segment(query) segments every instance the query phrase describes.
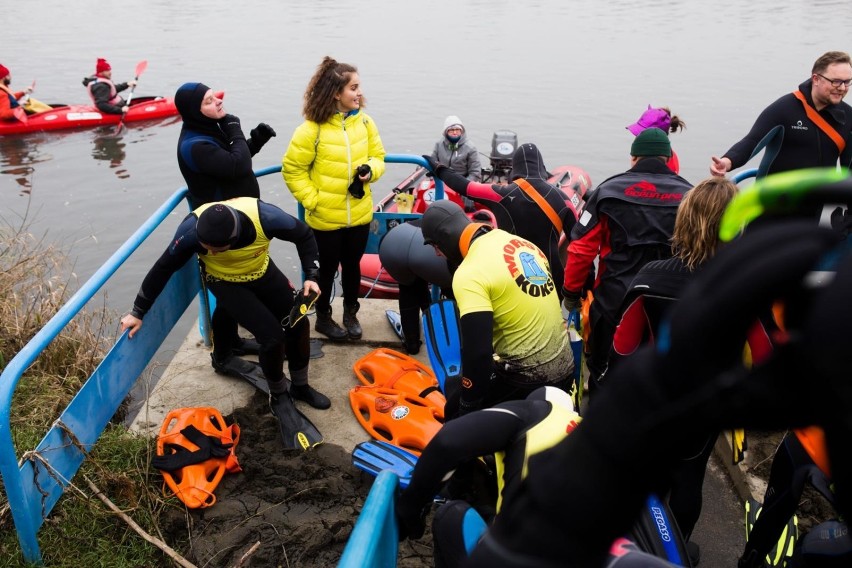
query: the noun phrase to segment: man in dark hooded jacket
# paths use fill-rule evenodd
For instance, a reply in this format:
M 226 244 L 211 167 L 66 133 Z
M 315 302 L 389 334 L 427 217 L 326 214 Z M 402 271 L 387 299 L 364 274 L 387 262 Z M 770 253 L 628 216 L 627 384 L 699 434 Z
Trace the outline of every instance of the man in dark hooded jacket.
M 464 178 L 445 165 L 436 162 L 428 156 L 423 156 L 431 165 L 435 175 L 456 192 L 493 212 L 500 228 L 530 241 L 543 251 L 547 257 L 554 282 L 559 283 L 563 281 L 563 266 L 559 257 L 558 244 L 563 230 L 568 236 L 577 219 L 577 210 L 556 187 L 547 182 L 548 175 L 541 153 L 534 144 L 528 143 L 520 146 L 512 157 L 511 183 L 507 185 L 481 183 Z M 557 227 L 535 199 L 520 186 L 524 183 L 543 198 L 560 220 L 561 228 Z M 557 286 L 557 294 L 561 294 L 561 289 Z
M 178 165 L 189 189 L 191 206 L 195 208 L 206 203 L 231 199 L 237 197 L 260 197 L 259 186 L 252 167 L 252 158 L 276 133 L 269 124 L 261 123 L 251 131 L 248 141 L 242 131 L 239 118 L 225 113 L 221 99 L 208 87 L 202 83 L 185 83 L 175 93 L 175 104 L 183 120 L 183 124 L 177 148 Z
M 472 223 L 460 206 L 450 200 L 440 200 L 429 207 L 421 218 L 424 243 L 432 245 L 444 256 L 453 275 L 452 286 L 460 314 L 463 377 L 457 384 L 447 381 L 447 401 L 445 415 L 449 418 L 493 405 L 506 400 L 522 399 L 538 387 L 552 385 L 568 392 L 574 368 L 574 361 L 547 258 L 541 250 L 528 240 L 482 223 Z

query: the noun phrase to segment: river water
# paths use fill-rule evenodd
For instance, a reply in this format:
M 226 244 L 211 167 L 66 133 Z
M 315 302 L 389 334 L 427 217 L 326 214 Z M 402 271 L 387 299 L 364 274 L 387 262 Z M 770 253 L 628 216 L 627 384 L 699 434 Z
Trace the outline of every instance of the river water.
M 744 134 L 763 107 L 807 78 L 814 59 L 829 49 L 850 50 L 845 19 L 848 3 L 835 0 L 719 0 L 715 2 L 560 0 L 436 0 L 426 3 L 380 1 L 360 2 L 256 0 L 239 5 L 223 0 L 154 0 L 141 4 L 112 3 L 106 10 L 101 2 L 41 0 L 37 8 L 6 12 L 1 62 L 12 70 L 14 87 L 21 88 L 36 80 L 35 97 L 46 102 L 81 103 L 88 98 L 80 80 L 92 72 L 97 56 L 110 60 L 116 81 L 129 80 L 138 61 L 149 61 L 135 94 L 171 96 L 184 81 L 201 81 L 226 92 L 226 109 L 241 118 L 246 131 L 262 120 L 279 132 L 254 160 L 255 168 L 278 164 L 294 128 L 299 124 L 303 89 L 324 54 L 359 66 L 367 108 L 379 127 L 387 151 L 394 153 L 429 153 L 447 114 L 459 114 L 478 149 L 488 154 L 495 129 L 517 131 L 520 141 L 538 143 L 548 165 L 575 164 L 587 169 L 594 184 L 626 168 L 631 135 L 624 129 L 650 104 L 670 107 L 689 127 L 672 136 L 686 178 L 695 183 L 707 175 L 710 155 L 721 153 Z M 26 224 L 30 232 L 64 245 L 71 255 L 75 273 L 82 283 L 183 181 L 176 164 L 175 146 L 181 124 L 173 119 L 154 124 L 134 125 L 118 140 L 97 129 L 0 138 L 0 222 L 14 226 Z M 121 270 L 108 289 L 107 303 L 121 311 L 130 306 L 142 276 L 162 250 L 183 214 L 182 209 Z M 294 213 L 295 203 L 277 174 L 261 181 L 263 198 Z M 379 186 L 379 196 L 412 168 L 393 165 Z M 283 247 L 275 258 L 290 276 L 298 274 L 291 248 Z

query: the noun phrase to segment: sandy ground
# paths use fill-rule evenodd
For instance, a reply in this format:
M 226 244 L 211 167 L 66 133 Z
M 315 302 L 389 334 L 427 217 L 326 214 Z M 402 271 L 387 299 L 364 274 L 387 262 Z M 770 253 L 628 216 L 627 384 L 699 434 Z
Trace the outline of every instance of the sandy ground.
M 217 503 L 208 509 L 188 511 L 175 507 L 163 524 L 163 532 L 171 536 L 171 544 L 198 566 L 215 567 L 245 566 L 268 567 L 306 567 L 333 566 L 339 560 L 373 480 L 352 466 L 349 452 L 338 445 L 326 443 L 309 452 L 284 452 L 279 440 L 276 419 L 269 413 L 265 396 L 258 394 L 251 399 L 249 407 L 236 410 L 232 416 L 241 427 L 241 438 L 236 451 L 244 472 L 226 475 L 216 491 Z M 431 544 L 429 538 L 401 545 L 398 565 L 402 567 L 431 566 Z M 258 541 L 260 545 L 239 565 L 240 560 Z

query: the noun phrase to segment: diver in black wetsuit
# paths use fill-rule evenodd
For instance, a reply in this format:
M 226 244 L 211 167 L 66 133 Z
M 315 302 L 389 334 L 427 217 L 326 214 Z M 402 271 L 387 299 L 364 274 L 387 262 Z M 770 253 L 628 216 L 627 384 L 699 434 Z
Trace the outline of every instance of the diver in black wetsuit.
M 303 318 L 293 327 L 281 327 L 293 306 L 295 289 L 269 256 L 269 242 L 274 238 L 295 243 L 305 277 L 303 294 L 321 292 L 316 282 L 318 270 L 318 251 L 312 232 L 307 225 L 277 207 L 253 198 L 243 198 L 203 205 L 184 219 L 168 247 L 147 274 L 135 299 L 133 310 L 121 319 L 121 330 L 130 329 L 130 339 L 142 328 L 142 319 L 166 285 L 170 277 L 196 254 L 204 265 L 207 284 L 221 308 L 234 320 L 255 335 L 259 344 L 259 363 L 272 394 L 279 394 L 287 391 L 287 382 L 283 372 L 285 351 L 292 384 L 290 394 L 316 408 L 328 408 L 331 401 L 308 384 L 308 368 L 310 351 L 308 319 Z M 213 332 L 218 338 L 214 345 L 213 361 L 229 358 L 232 346 L 228 329 L 221 330 L 222 320 L 215 320 Z
M 847 450 L 852 428 L 848 420 L 852 406 L 852 392 L 846 371 L 852 366 L 847 329 L 852 313 L 847 291 L 852 284 L 852 256 L 842 249 L 828 258 L 841 259 L 832 282 L 822 289 L 803 287 L 803 279 L 823 254 L 833 250 L 842 239 L 836 232 L 815 226 L 807 219 L 756 227 L 720 251 L 685 290 L 655 346 L 643 348 L 614 369 L 608 380 L 614 388 L 603 389 L 574 432 L 550 451 L 542 466 L 532 470 L 513 501 L 508 500 L 465 566 L 603 566 L 610 543 L 626 531 L 649 492 L 660 490 L 679 459 L 670 449 L 705 428 L 748 427 L 773 429 L 817 423 L 825 428 L 840 513 L 852 513 L 852 457 Z M 746 370 L 742 363 L 742 346 L 753 321 L 778 297 L 790 298 L 787 338 L 764 364 Z M 801 376 L 809 376 L 809 388 L 801 389 Z
M 775 130 L 777 142 L 769 142 L 763 159 L 771 162 L 760 166 L 768 174 L 813 167 L 834 167 L 838 165 L 849 168 L 852 163 L 852 107 L 843 101 L 850 88 L 848 81 L 852 78 L 852 62 L 848 53 L 830 50 L 815 61 L 810 78 L 799 85 L 794 92 L 783 95 L 761 112 L 748 134 L 723 154 L 721 158 L 711 157 L 710 173 L 715 176 L 723 176 L 727 172 L 742 166 L 759 150 L 758 145 L 768 135 Z M 815 122 L 807 111 L 808 107 L 823 120 L 837 141 Z
M 569 394 L 555 387 L 542 387 L 532 392 L 526 399 L 510 401 L 448 421 L 425 448 L 413 472 L 410 484 L 400 497 L 397 504 L 401 538 L 419 538 L 424 532 L 424 518 L 448 474 L 464 464 L 481 456 L 496 454 L 496 471 L 501 474 L 497 480 L 496 512 L 492 502 L 485 505 L 491 510 L 485 516 L 489 522 L 491 512 L 499 513 L 502 503 L 512 499 L 530 468 L 538 467 L 542 459 L 541 452 L 559 442 L 575 428 L 579 420 Z M 469 534 L 471 525 L 481 531 L 485 523 L 466 501 L 453 500 L 442 506 L 435 515 L 433 534 L 436 566 L 456 566 L 468 556 L 464 541 L 471 541 Z
M 566 203 L 565 196 L 554 186 L 547 181 L 549 176 L 539 150 L 533 143 L 520 145 L 513 155 L 509 184 L 489 184 L 472 181 L 455 172 L 444 164 L 440 164 L 427 155 L 421 156 L 428 161 L 435 175 L 456 192 L 493 212 L 499 228 L 528 240 L 541 249 L 547 256 L 554 282 L 559 283 L 563 282 L 563 265 L 559 255 L 558 244 L 562 233 L 569 235 L 576 221 L 580 203 Z M 538 203 L 519 187 L 525 181 L 548 204 L 561 222 L 561 231 L 557 228 Z M 557 293 L 561 296 L 561 290 L 557 285 Z
M 183 124 L 177 146 L 177 157 L 180 170 L 187 184 L 192 209 L 206 203 L 240 197 L 260 198 L 259 186 L 252 168 L 252 158 L 276 133 L 268 124 L 260 123 L 251 131 L 248 139 L 244 136 L 239 119 L 235 116 L 226 114 L 222 102 L 211 89 L 202 83 L 185 83 L 175 93 L 175 104 L 183 120 Z
M 269 124 L 261 123 L 251 131 L 250 139 L 246 139 L 237 117 L 226 114 L 221 99 L 204 83 L 184 83 L 175 93 L 175 104 L 183 120 L 181 131 L 177 146 L 177 157 L 180 170 L 186 182 L 189 193 L 188 200 L 192 210 L 206 203 L 241 197 L 260 198 L 259 185 L 252 169 L 252 158 L 276 133 Z M 220 330 L 219 339 L 228 331 L 235 356 L 244 353 L 256 353 L 257 345 L 238 336 L 238 325 L 224 311 L 214 310 L 211 318 L 212 326 Z M 215 368 L 246 366 L 244 362 L 235 359 L 214 361 Z

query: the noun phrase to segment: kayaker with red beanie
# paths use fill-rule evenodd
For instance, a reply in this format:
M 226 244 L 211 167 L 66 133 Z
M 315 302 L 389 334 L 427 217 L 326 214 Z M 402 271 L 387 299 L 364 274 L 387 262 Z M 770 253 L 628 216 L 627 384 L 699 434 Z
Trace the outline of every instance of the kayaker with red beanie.
M 15 109 L 20 107 L 19 100 L 26 94 L 32 93 L 32 88 L 28 86 L 24 91 L 14 92 L 10 89 L 11 79 L 11 73 L 8 68 L 0 63 L 0 90 L 2 90 L 5 96 L 0 95 L 0 120 L 13 120 L 18 118 L 15 113 Z
M 82 82 L 87 89 L 94 105 L 102 112 L 110 114 L 119 114 L 126 113 L 130 108 L 118 93 L 136 86 L 137 82 L 133 80 L 123 83 L 115 84 L 112 80 L 112 67 L 104 58 L 98 58 L 94 75 L 85 77 Z

